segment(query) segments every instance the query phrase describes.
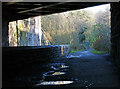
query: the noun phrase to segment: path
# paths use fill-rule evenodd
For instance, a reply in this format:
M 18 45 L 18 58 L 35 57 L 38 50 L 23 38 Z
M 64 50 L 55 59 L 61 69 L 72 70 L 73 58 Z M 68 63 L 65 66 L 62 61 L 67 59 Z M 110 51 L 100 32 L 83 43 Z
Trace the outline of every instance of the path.
M 103 55 L 99 55 L 93 54 L 88 50 L 86 51 L 78 52 L 74 53 L 70 53 L 67 57 L 53 60 L 51 62 L 47 63 L 45 63 L 41 65 L 38 63 L 34 65 L 32 65 L 26 70 L 21 71 L 23 72 L 18 73 L 18 76 L 11 81 L 8 81 L 8 85 L 7 86 L 28 87 L 37 87 L 50 85 L 47 87 L 51 86 L 56 85 L 64 87 L 64 86 L 73 87 L 84 87 L 88 89 L 90 87 L 120 87 L 119 75 L 115 69 L 110 61 L 110 58 L 108 54 Z

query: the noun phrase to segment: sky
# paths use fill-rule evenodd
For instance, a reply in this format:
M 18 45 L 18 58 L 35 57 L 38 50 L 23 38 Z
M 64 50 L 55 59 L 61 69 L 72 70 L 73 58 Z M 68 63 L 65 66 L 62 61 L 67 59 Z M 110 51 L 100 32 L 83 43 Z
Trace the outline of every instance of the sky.
M 102 12 L 100 11 L 104 12 L 106 7 L 107 9 L 109 7 L 110 9 L 110 4 L 104 4 L 102 5 L 101 5 L 90 7 L 82 9 L 79 10 L 86 10 L 87 10 L 93 13 L 94 14 L 98 13 L 99 11 Z M 65 11 L 67 12 L 63 12 L 66 14 L 67 14 L 71 11 Z M 78 11 L 78 10 L 74 10 L 71 12 L 75 12 Z M 56 13 L 56 15 L 57 15 L 57 14 Z
M 106 8 L 108 8 L 109 7 L 110 9 L 110 4 L 104 4 L 102 5 L 101 5 L 90 7 L 85 8 L 77 10 L 68 11 L 64 12 L 62 12 L 66 15 L 70 12 L 75 12 L 80 10 L 84 10 L 92 12 L 94 14 L 98 13 L 100 10 L 100 12 L 104 12 Z M 57 14 L 53 14 L 53 15 L 57 15 L 61 13 L 55 13 Z
M 103 11 L 104 13 L 105 9 L 105 8 L 109 7 L 110 9 L 110 4 L 103 4 L 105 5 L 101 5 L 90 7 L 84 9 L 89 10 L 93 12 L 94 13 L 98 13 L 96 12 Z

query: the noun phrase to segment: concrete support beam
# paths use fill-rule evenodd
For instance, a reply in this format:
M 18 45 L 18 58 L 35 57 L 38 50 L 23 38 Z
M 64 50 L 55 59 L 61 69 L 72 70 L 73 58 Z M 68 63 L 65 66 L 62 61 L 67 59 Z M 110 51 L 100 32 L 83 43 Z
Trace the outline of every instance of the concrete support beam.
M 113 61 L 116 65 L 119 69 L 120 67 L 120 10 L 119 12 L 120 8 L 120 3 L 116 2 L 115 3 L 111 3 L 111 52 Z
M 2 47 L 8 47 L 9 45 L 9 41 L 8 32 L 8 28 L 9 22 L 3 15 L 2 20 Z

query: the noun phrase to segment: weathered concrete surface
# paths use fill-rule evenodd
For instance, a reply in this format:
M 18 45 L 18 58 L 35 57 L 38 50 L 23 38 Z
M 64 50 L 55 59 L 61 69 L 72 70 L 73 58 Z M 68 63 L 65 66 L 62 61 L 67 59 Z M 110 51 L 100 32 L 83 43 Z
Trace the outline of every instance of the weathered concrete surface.
M 49 46 L 37 46 L 21 47 L 3 47 L 2 50 L 2 67 L 4 76 L 7 76 L 7 74 L 12 75 L 13 75 L 18 71 L 20 71 L 25 68 L 29 65 L 34 65 L 34 63 L 38 62 L 40 65 L 42 62 L 51 61 L 51 59 L 58 57 L 61 57 L 67 55 L 69 50 L 69 46 L 67 45 L 51 45 Z
M 8 33 L 9 32 L 8 29 L 9 22 L 3 15 L 2 17 L 2 47 L 8 47 L 9 46 L 9 42 Z
M 82 87 L 88 89 L 92 87 L 103 88 L 107 87 L 112 88 L 110 87 L 115 88 L 119 87 L 120 88 L 119 74 L 113 66 L 110 60 L 110 56 L 107 54 L 101 55 L 97 55 L 93 54 L 88 51 L 81 51 L 83 52 L 72 53 L 67 56 L 67 57 L 55 59 L 50 62 L 46 63 L 44 63 L 41 65 L 38 63 L 34 65 L 28 66 L 29 67 L 25 69 L 20 72 L 18 70 L 17 76 L 10 79 L 6 79 L 8 78 L 5 79 L 9 81 L 4 81 L 3 86 L 6 87 L 43 87 L 49 87 L 51 88 L 52 86 L 43 86 L 39 85 L 40 81 L 73 81 L 73 83 L 72 84 L 64 85 L 59 85 L 59 87 L 63 87 L 61 88 L 68 87 Z M 45 76 L 45 74 L 49 72 L 52 71 L 58 72 L 63 71 L 66 73 L 64 75 L 54 76 Z M 58 64 L 56 63 L 64 64 L 69 67 L 64 69 L 59 69 L 59 66 L 57 70 L 50 65 L 56 64 L 54 65 Z M 34 86 L 37 84 L 38 84 L 38 86 Z M 59 88 L 58 87 L 58 86 L 54 86 L 55 87 Z
M 113 2 L 115 3 L 111 3 L 111 52 L 113 59 L 113 61 L 115 64 L 119 69 L 120 71 L 120 19 L 119 21 L 120 17 L 120 2 Z

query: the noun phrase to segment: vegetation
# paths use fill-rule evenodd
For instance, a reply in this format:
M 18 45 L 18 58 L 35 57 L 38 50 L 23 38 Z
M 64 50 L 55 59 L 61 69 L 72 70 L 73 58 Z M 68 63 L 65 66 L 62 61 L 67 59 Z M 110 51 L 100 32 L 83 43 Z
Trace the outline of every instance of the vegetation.
M 102 52 L 100 51 L 105 51 L 109 52 L 110 50 L 110 15 L 109 6 L 107 6 L 105 10 L 105 11 L 101 12 L 103 11 L 97 13 L 93 13 L 89 10 L 88 9 L 84 9 L 73 11 L 57 14 L 50 15 L 44 16 L 43 15 L 41 19 L 42 23 L 41 26 L 43 30 L 49 34 L 49 37 L 53 40 L 48 40 L 50 41 L 52 45 L 66 44 L 70 45 L 71 51 L 69 52 L 76 52 L 80 50 L 84 50 L 87 49 L 92 48 L 96 49 L 92 51 L 96 51 L 95 50 Z
M 20 20 L 16 22 L 12 23 L 9 24 L 9 40 L 10 46 L 31 46 L 50 45 L 58 45 L 65 44 L 70 45 L 70 52 L 75 52 L 88 49 L 91 48 L 95 49 L 90 51 L 96 54 L 109 53 L 110 51 L 110 9 L 109 11 L 110 8 L 108 4 L 105 9 L 105 11 L 100 11 L 96 13 L 94 13 L 90 10 L 87 8 L 88 9 L 84 9 L 72 11 L 56 14 L 44 16 L 40 16 L 27 19 L 23 20 Z
M 75 50 L 71 49 L 70 48 L 69 53 L 73 53 L 83 51 L 85 50 Z
M 102 51 L 98 51 L 94 49 L 90 50 L 91 53 L 96 54 L 106 54 L 108 52 Z

